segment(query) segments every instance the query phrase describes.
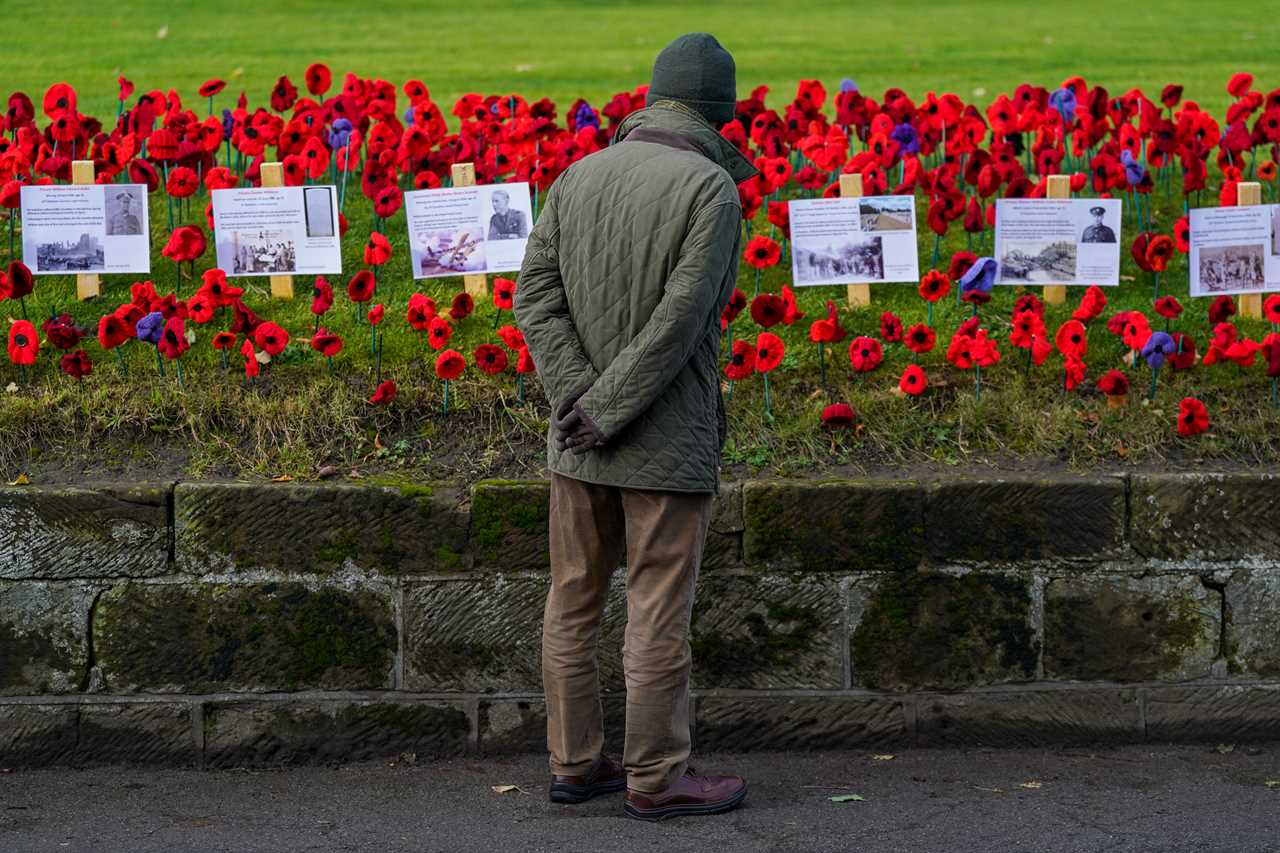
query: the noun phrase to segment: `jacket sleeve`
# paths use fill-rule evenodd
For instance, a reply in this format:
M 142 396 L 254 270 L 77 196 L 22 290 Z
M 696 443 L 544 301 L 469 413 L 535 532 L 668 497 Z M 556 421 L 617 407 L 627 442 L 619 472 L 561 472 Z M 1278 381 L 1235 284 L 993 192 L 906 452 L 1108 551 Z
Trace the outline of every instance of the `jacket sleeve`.
M 667 280 L 663 295 L 648 321 L 579 400 L 576 408 L 601 442 L 610 440 L 652 405 L 688 362 L 715 316 L 726 277 L 736 278 L 740 209 L 736 201 L 719 201 L 697 213 L 685 238 L 675 267 Z
M 579 334 L 571 318 L 560 270 L 558 249 L 560 233 L 556 203 L 556 193 L 553 185 L 537 222 L 529 236 L 514 298 L 513 310 L 554 412 L 564 402 L 580 395 L 596 380 L 598 374 L 586 356 Z

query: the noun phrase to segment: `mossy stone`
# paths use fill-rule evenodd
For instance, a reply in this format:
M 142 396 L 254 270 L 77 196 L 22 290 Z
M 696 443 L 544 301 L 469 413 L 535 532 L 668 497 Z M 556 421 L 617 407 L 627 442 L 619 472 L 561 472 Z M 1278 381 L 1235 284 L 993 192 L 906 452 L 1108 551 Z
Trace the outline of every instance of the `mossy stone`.
M 550 487 L 546 481 L 521 482 L 494 480 L 477 482 L 472 492 L 470 542 L 476 567 L 511 571 L 549 569 L 549 534 L 548 530 Z

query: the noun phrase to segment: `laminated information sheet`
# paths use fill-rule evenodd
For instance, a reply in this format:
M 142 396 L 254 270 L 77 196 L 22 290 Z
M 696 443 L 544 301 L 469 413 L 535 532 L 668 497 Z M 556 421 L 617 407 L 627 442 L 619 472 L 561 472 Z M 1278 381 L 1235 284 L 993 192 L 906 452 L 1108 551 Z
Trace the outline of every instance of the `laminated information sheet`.
M 257 187 L 214 190 L 212 196 L 217 262 L 228 276 L 262 276 L 304 274 L 341 274 L 341 252 L 335 187 L 331 186 L 299 186 L 295 187 Z
M 150 258 L 147 187 L 141 184 L 33 185 L 20 187 L 23 261 L 34 274 L 148 273 Z
M 915 208 L 914 196 L 870 196 L 866 197 L 796 200 L 789 203 L 793 283 L 797 286 L 883 282 L 913 282 L 919 280 Z
M 1280 205 L 1252 205 L 1195 209 L 1190 210 L 1190 251 L 1189 256 L 1190 292 L 1192 296 L 1215 296 L 1225 294 L 1245 294 L 1280 289 L 1280 237 L 1276 236 L 1280 217 Z
M 516 271 L 520 269 L 532 223 L 531 198 L 528 183 L 521 182 L 405 192 L 404 196 L 413 275 L 414 279 Z
M 1000 266 L 996 284 L 1013 285 L 1091 285 L 1118 286 L 1120 265 L 1121 203 L 1120 199 L 1001 199 L 997 200 L 995 232 L 995 256 Z

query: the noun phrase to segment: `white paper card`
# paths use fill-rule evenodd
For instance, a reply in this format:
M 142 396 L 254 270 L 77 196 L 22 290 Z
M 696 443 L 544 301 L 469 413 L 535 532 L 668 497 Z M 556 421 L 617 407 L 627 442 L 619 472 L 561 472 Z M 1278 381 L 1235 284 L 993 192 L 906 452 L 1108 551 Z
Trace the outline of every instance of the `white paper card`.
M 1280 209 L 1276 204 L 1192 209 L 1189 218 L 1191 238 L 1189 258 L 1190 290 L 1191 296 L 1215 296 L 1225 294 L 1245 294 L 1280 289 L 1280 238 L 1276 234 Z
M 1120 199 L 1000 199 L 996 201 L 995 256 L 999 264 L 997 285 L 1089 285 L 1118 286 L 1120 265 L 1121 203 Z
M 528 182 L 413 191 L 404 194 L 413 275 L 414 279 L 516 271 L 520 269 L 532 221 L 531 199 Z
M 150 256 L 147 187 L 141 184 L 87 185 L 25 185 L 20 190 L 23 260 L 34 274 L 127 273 L 149 273 Z
M 913 196 L 869 196 L 865 197 L 799 200 L 791 201 L 789 207 L 793 284 L 799 286 L 885 282 L 913 282 L 919 280 L 915 208 Z
M 229 276 L 248 276 L 340 274 L 342 270 L 336 192 L 334 186 L 298 186 L 294 187 L 255 187 L 214 190 L 212 196 L 217 264 Z

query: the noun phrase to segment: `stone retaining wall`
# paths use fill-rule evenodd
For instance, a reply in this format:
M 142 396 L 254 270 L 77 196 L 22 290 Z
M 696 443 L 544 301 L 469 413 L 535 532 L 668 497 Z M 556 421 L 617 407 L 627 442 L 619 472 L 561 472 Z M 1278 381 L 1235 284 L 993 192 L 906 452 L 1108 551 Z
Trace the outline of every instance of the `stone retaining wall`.
M 1280 739 L 1280 480 L 1268 475 L 1135 475 L 1084 478 L 944 478 L 928 481 L 751 481 L 723 486 L 709 536 L 693 626 L 696 740 L 700 749 L 880 747 L 943 744 L 1058 744 L 1112 741 Z M 0 489 L 0 767 L 137 762 L 216 767 L 542 749 L 544 726 L 539 659 L 541 613 L 547 585 L 547 484 L 486 481 L 472 487 L 205 483 Z M 623 677 L 619 660 L 626 606 L 619 572 L 602 632 L 602 679 L 610 728 L 621 731 Z

